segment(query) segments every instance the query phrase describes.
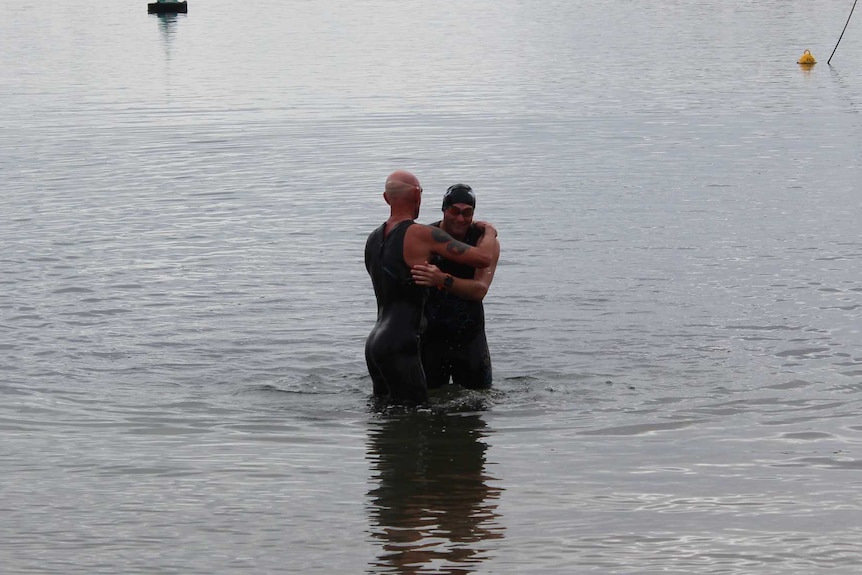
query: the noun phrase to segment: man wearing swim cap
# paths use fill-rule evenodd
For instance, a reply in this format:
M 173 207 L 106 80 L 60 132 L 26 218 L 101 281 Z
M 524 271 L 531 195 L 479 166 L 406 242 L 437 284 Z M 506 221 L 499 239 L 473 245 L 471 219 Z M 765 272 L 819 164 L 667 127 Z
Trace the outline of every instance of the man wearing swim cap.
M 386 397 L 396 403 L 419 404 L 427 401 L 428 389 L 420 357 L 419 339 L 425 325 L 424 309 L 428 288 L 414 282 L 410 267 L 427 262 L 434 256 L 444 257 L 470 269 L 488 267 L 494 259 L 494 243 L 496 232 L 491 225 L 486 227 L 485 235 L 489 240 L 478 242 L 475 247 L 456 240 L 440 228 L 416 223 L 421 203 L 422 188 L 417 178 L 410 172 L 400 170 L 388 175 L 383 196 L 390 208 L 390 218 L 369 235 L 365 249 L 365 265 L 372 281 L 378 308 L 377 321 L 366 341 L 365 354 L 375 396 Z
M 445 385 L 451 379 L 454 384 L 471 389 L 486 389 L 492 386 L 492 367 L 484 327 L 484 311 L 482 302 L 493 280 L 501 248 L 495 230 L 491 238 L 487 232 L 495 228 L 486 222 L 472 221 L 477 199 L 470 186 L 463 184 L 456 184 L 448 188 L 443 200 L 443 219 L 430 225 L 440 228 L 456 239 L 469 245 L 488 244 L 492 245 L 492 259 L 489 266 L 479 269 L 434 256 L 427 264 L 418 264 L 411 269 L 415 283 L 438 288 L 432 290 L 426 303 L 426 319 L 428 324 L 421 341 L 422 360 L 429 389 Z

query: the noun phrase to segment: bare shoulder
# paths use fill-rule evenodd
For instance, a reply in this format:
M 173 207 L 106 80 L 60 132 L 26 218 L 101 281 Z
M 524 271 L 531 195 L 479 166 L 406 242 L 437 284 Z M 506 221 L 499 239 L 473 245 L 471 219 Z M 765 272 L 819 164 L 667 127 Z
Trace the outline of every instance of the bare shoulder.
M 432 226 L 415 222 L 408 228 L 408 234 L 412 235 L 417 238 L 420 238 L 424 240 L 431 238 L 434 231 L 438 229 Z
M 437 227 L 429 225 L 417 223 L 410 227 L 409 233 L 411 233 L 415 238 L 432 243 L 445 243 L 453 240 L 452 238 L 448 233 Z

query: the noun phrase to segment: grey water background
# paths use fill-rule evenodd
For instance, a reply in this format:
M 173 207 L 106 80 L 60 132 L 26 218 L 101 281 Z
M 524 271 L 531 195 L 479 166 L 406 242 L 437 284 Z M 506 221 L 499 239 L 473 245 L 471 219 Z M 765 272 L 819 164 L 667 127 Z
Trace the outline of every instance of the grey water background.
M 862 14 L 855 14 L 830 66 L 826 65 L 852 3 L 835 1 L 569 2 L 546 0 L 413 1 L 190 0 L 188 16 L 150 17 L 142 1 L 24 3 L 0 0 L 0 519 L 2 573 L 327 573 L 537 573 L 692 574 L 855 573 L 862 558 L 862 283 L 860 168 L 862 161 Z M 444 188 L 461 180 L 478 190 L 478 216 L 498 225 L 503 255 L 485 306 L 496 388 L 486 395 L 446 390 L 425 411 L 374 411 L 362 346 L 375 318 L 373 294 L 361 260 L 365 236 L 388 215 L 381 197 L 384 176 L 397 167 L 415 171 L 426 188 L 420 221 L 436 220 Z M 820 61 L 808 70 L 794 63 L 806 48 Z

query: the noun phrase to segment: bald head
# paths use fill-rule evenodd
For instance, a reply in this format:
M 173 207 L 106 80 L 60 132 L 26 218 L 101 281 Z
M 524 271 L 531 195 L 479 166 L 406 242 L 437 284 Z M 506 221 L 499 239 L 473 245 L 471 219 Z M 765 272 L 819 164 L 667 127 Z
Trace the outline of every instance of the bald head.
M 417 218 L 419 214 L 422 189 L 417 177 L 408 171 L 398 170 L 388 175 L 385 185 L 384 198 L 391 208 L 390 218 L 397 214 L 404 217 Z
M 417 188 L 421 189 L 418 178 L 410 172 L 403 170 L 398 170 L 390 174 L 387 178 L 385 185 L 385 192 L 390 201 L 396 200 Z

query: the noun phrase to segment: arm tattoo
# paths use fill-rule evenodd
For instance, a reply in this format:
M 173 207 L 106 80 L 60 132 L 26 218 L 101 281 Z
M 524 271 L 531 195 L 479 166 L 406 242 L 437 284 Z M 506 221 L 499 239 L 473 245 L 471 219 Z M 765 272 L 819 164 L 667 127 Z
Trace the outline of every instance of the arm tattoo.
M 470 246 L 456 240 L 452 239 L 447 245 L 447 251 L 454 254 L 459 255 L 464 253 Z
M 441 229 L 434 226 L 432 230 L 431 229 L 432 239 L 436 242 L 441 243 L 446 242 L 452 240 L 451 236 L 447 233 Z
M 431 230 L 432 238 L 435 242 L 442 243 L 447 242 L 446 248 L 447 252 L 457 255 L 465 253 L 470 246 L 454 239 L 447 233 L 441 229 L 436 227 Z

